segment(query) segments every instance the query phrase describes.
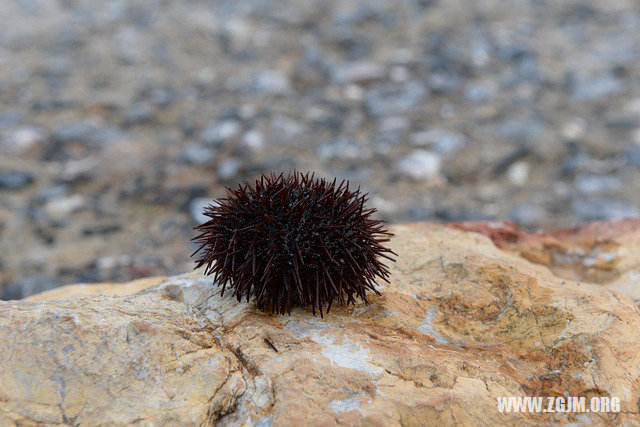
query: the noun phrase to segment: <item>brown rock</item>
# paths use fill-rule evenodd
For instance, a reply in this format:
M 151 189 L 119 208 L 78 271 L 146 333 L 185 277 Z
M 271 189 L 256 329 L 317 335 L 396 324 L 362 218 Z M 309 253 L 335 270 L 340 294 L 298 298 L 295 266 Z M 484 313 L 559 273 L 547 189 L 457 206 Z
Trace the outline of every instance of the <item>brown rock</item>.
M 64 423 L 69 424 L 165 424 L 276 425 L 527 425 L 553 422 L 640 423 L 637 404 L 640 388 L 640 316 L 632 300 L 607 288 L 613 284 L 621 289 L 632 289 L 631 274 L 639 271 L 626 259 L 616 262 L 606 284 L 580 283 L 555 275 L 546 267 L 532 263 L 517 254 L 537 246 L 521 231 L 500 249 L 483 235 L 432 224 L 394 226 L 393 250 L 399 254 L 390 284 L 382 286 L 382 296 L 371 295 L 372 305 L 333 309 L 325 318 L 313 317 L 309 311 L 297 308 L 290 316 L 272 316 L 255 310 L 252 304 L 238 303 L 228 296 L 220 297 L 208 278 L 193 274 L 168 279 L 156 287 L 131 296 L 92 296 L 40 302 L 7 302 L 0 305 L 0 424 Z M 621 414 L 498 413 L 496 397 L 507 396 L 604 396 L 621 398 Z M 617 222 L 612 230 L 598 227 L 549 237 L 569 246 L 597 233 L 618 244 L 618 252 L 633 254 L 636 228 Z M 629 232 L 619 237 L 616 226 Z M 582 278 L 583 269 L 570 273 Z

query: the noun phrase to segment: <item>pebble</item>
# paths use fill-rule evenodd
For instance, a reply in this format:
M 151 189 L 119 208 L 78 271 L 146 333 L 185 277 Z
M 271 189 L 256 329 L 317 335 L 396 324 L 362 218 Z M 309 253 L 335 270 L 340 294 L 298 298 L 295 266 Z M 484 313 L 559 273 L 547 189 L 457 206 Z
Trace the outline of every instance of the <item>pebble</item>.
M 470 83 L 465 87 L 464 96 L 466 101 L 473 103 L 479 103 L 488 101 L 495 97 L 497 93 L 498 89 L 497 85 L 494 81 L 488 80 L 490 81 L 474 82 Z
M 543 208 L 537 205 L 533 204 L 523 204 L 515 207 L 511 212 L 509 216 L 511 220 L 515 222 L 519 225 L 526 227 L 533 227 L 540 223 L 544 219 L 547 214 Z
M 210 218 L 203 214 L 204 211 L 209 205 L 218 206 L 220 205 L 214 200 L 210 198 L 199 197 L 192 199 L 189 203 L 189 210 L 191 217 L 195 223 L 200 224 L 207 222 Z
M 0 189 L 9 190 L 21 190 L 29 185 L 34 182 L 34 176 L 29 172 L 21 170 L 10 170 L 6 171 L 0 171 Z
M 217 174 L 220 179 L 224 180 L 228 180 L 236 176 L 240 170 L 242 166 L 242 162 L 236 159 L 230 159 L 220 163 L 217 170 Z
M 524 161 L 517 161 L 510 166 L 507 170 L 506 174 L 507 178 L 512 185 L 521 187 L 528 183 L 530 167 L 528 162 Z
M 540 137 L 544 129 L 544 124 L 540 119 L 534 118 L 514 118 L 503 121 L 499 127 L 499 131 L 501 136 L 506 139 L 527 142 L 534 141 Z
M 428 146 L 438 153 L 445 154 L 456 151 L 463 147 L 466 143 L 466 137 L 462 134 L 444 129 L 437 128 L 432 130 L 415 133 L 411 136 L 411 141 L 414 146 Z
M 611 96 L 619 94 L 623 91 L 623 86 L 621 81 L 617 78 L 609 74 L 589 79 L 577 79 L 572 86 L 572 99 L 578 102 L 589 101 L 596 101 Z
M 610 220 L 616 220 L 640 216 L 640 211 L 635 207 L 623 201 L 617 200 L 599 200 L 579 199 L 572 202 L 572 211 L 575 216 L 585 221 Z
M 621 183 L 618 179 L 609 176 L 589 175 L 576 177 L 576 186 L 579 191 L 584 194 L 589 194 L 606 193 L 620 189 Z
M 205 143 L 216 146 L 220 145 L 233 138 L 241 132 L 241 124 L 237 120 L 231 119 L 226 120 L 210 122 L 204 129 L 201 134 L 201 138 Z
M 52 133 L 51 138 L 54 143 L 64 144 L 69 143 L 82 143 L 99 145 L 119 139 L 122 133 L 117 129 L 108 125 L 104 126 L 88 121 L 80 121 L 59 126 Z
M 245 132 L 243 136 L 243 141 L 246 146 L 253 151 L 259 151 L 263 149 L 265 144 L 264 137 L 262 133 L 256 130 L 250 130 Z
M 379 85 L 372 88 L 366 92 L 365 99 L 365 108 L 368 113 L 375 117 L 379 117 L 387 115 L 403 113 L 407 112 L 421 103 L 427 94 L 426 88 L 421 84 L 416 81 L 411 81 L 404 83 L 398 83 Z
M 83 208 L 86 202 L 84 197 L 79 194 L 74 194 L 72 195 L 59 197 L 50 199 L 45 203 L 44 208 L 45 213 L 50 217 L 54 219 L 60 220 L 64 219 L 71 214 Z
M 14 282 L 5 285 L 2 294 L 2 300 L 16 300 L 24 298 L 34 294 L 46 291 L 60 286 L 59 280 L 55 277 L 40 275 L 31 275 L 22 278 Z
M 270 70 L 266 71 L 262 71 L 256 75 L 254 87 L 258 94 L 269 95 L 285 95 L 291 92 L 291 86 L 287 77 L 283 74 L 275 70 Z
M 398 162 L 397 167 L 399 173 L 414 180 L 422 180 L 435 178 L 440 174 L 441 160 L 439 155 L 431 151 L 419 149 L 420 150 L 415 150 Z
M 190 144 L 183 149 L 179 156 L 179 161 L 188 164 L 203 166 L 211 164 L 215 157 L 215 150 L 195 144 Z
M 380 64 L 369 62 L 351 62 L 349 63 L 341 64 L 334 67 L 332 71 L 332 80 L 336 83 L 341 85 L 352 84 L 364 84 L 383 79 L 386 74 L 386 70 L 384 66 Z
M 127 113 L 125 120 L 125 125 L 130 126 L 142 124 L 151 122 L 153 118 L 153 109 L 147 103 L 137 102 L 132 105 Z
M 35 146 L 41 144 L 44 140 L 44 136 L 42 132 L 35 128 L 25 127 L 16 129 L 8 133 L 0 142 L 0 146 L 4 150 L 10 153 L 19 154 L 23 153 Z

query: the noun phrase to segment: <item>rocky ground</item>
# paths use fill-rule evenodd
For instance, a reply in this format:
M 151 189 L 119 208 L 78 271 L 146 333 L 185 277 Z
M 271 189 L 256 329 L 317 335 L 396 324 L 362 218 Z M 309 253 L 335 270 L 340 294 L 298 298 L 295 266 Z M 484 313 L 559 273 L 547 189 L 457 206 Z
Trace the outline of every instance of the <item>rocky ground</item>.
M 390 247 L 399 254 L 397 263 L 390 264 L 390 283 L 378 288 L 382 295 L 370 295 L 371 306 L 335 307 L 324 318 L 314 317 L 308 309 L 294 309 L 290 316 L 275 316 L 257 311 L 252 303 L 238 302 L 230 295 L 221 298 L 209 279 L 197 273 L 167 278 L 144 279 L 121 285 L 88 285 L 63 287 L 19 301 L 0 302 L 0 425 L 168 425 L 273 426 L 321 425 L 404 426 L 433 425 L 635 425 L 639 424 L 640 328 L 640 219 L 596 224 L 577 230 L 558 230 L 545 234 L 529 234 L 505 223 L 423 224 L 394 225 Z M 619 413 L 498 413 L 497 396 L 564 396 L 620 398 Z
M 347 178 L 371 193 L 371 202 L 388 221 L 510 219 L 528 228 L 547 227 L 639 215 L 640 141 L 640 8 L 633 0 L 544 2 L 539 0 L 483 1 L 406 0 L 398 1 L 177 1 L 17 0 L 3 3 L 0 15 L 0 298 L 16 298 L 68 282 L 126 281 L 136 277 L 184 272 L 191 268 L 189 239 L 206 201 L 224 194 L 224 186 L 255 177 L 260 171 L 298 169 Z

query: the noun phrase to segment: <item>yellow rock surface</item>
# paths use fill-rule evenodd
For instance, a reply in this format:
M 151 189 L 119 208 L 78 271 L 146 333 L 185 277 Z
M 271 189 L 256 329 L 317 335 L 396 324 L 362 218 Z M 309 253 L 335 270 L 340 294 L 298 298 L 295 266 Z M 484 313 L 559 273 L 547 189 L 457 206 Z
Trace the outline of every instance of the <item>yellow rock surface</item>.
M 621 260 L 619 274 L 608 272 L 606 283 L 577 282 L 522 257 L 517 242 L 498 248 L 487 236 L 440 225 L 425 223 L 395 226 L 391 247 L 398 255 L 398 262 L 391 265 L 391 283 L 381 287 L 381 296 L 371 295 L 371 306 L 335 307 L 325 318 L 313 317 L 308 309 L 295 309 L 290 316 L 273 316 L 255 310 L 252 304 L 238 303 L 230 296 L 220 297 L 208 278 L 195 274 L 172 277 L 137 294 L 122 296 L 93 295 L 67 299 L 0 302 L 0 424 L 163 424 L 274 425 L 532 425 L 552 423 L 638 424 L 640 381 L 640 313 L 631 298 L 639 285 L 630 279 L 639 273 L 633 260 Z M 620 397 L 621 414 L 521 413 L 499 414 L 495 398 L 509 396 L 597 396 Z M 620 244 L 621 254 L 634 254 L 640 232 L 634 231 L 617 240 L 615 233 L 606 238 Z M 67 288 L 70 297 L 78 295 L 78 288 Z M 65 288 L 52 295 L 64 299 Z

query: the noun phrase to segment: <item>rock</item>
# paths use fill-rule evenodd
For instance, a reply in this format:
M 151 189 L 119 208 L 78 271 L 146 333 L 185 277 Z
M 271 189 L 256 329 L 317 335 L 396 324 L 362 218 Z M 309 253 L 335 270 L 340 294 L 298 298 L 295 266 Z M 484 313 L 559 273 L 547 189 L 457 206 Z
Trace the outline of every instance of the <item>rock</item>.
M 9 170 L 7 171 L 0 171 L 0 189 L 7 190 L 20 190 L 26 187 L 31 184 L 34 180 L 34 176 L 30 172 L 21 170 Z
M 229 159 L 220 163 L 217 170 L 218 177 L 223 180 L 228 180 L 236 176 L 240 170 L 242 166 L 241 160 L 236 159 Z
M 572 98 L 576 101 L 580 102 L 585 101 L 596 101 L 611 96 L 619 94 L 623 91 L 623 86 L 620 80 L 614 76 L 608 74 L 588 79 L 578 79 L 573 83 L 572 90 Z
M 199 197 L 191 200 L 189 204 L 189 210 L 192 218 L 194 222 L 198 224 L 202 224 L 210 219 L 203 214 L 204 209 L 209 205 L 216 204 L 215 200 L 208 198 L 203 197 Z
M 64 219 L 71 214 L 83 208 L 86 202 L 85 198 L 81 195 L 77 194 L 67 196 L 63 196 L 49 199 L 44 206 L 45 213 L 52 218 L 61 220 Z
M 545 216 L 545 210 L 539 206 L 532 204 L 523 204 L 517 206 L 512 210 L 510 214 L 510 218 L 518 224 L 522 226 L 529 227 L 533 227 L 540 223 Z
M 291 85 L 286 75 L 274 70 L 269 70 L 267 71 L 263 71 L 257 74 L 255 78 L 255 89 L 259 94 L 276 95 L 283 95 L 288 94 L 291 90 Z
M 137 102 L 132 105 L 126 115 L 125 120 L 125 125 L 132 126 L 147 123 L 152 121 L 154 114 L 153 110 L 150 105 L 141 102 Z
M 186 147 L 179 155 L 179 160 L 184 163 L 198 165 L 202 166 L 210 164 L 214 160 L 215 156 L 215 151 L 210 148 L 204 147 L 200 145 L 192 144 Z
M 220 145 L 239 134 L 241 130 L 241 125 L 237 120 L 231 119 L 226 119 L 228 120 L 215 121 L 208 124 L 202 132 L 201 138 L 205 143 L 213 145 Z
M 379 85 L 371 88 L 366 94 L 365 103 L 365 107 L 368 113 L 375 117 L 379 117 L 392 114 L 398 114 L 406 112 L 421 103 L 424 98 L 427 94 L 426 88 L 418 82 L 413 80 L 402 84 L 398 83 Z
M 58 278 L 40 275 L 31 275 L 5 285 L 0 299 L 5 300 L 16 300 L 51 289 L 56 288 L 60 285 Z
M 56 144 L 79 143 L 94 145 L 99 145 L 119 139 L 121 137 L 121 133 L 119 129 L 109 126 L 99 125 L 91 121 L 80 121 L 59 126 L 54 131 L 51 136 L 52 141 Z
M 14 130 L 0 140 L 0 147 L 10 153 L 22 154 L 31 148 L 43 142 L 44 138 L 43 134 L 38 129 L 27 127 L 19 128 Z
M 370 295 L 371 306 L 335 307 L 323 318 L 313 317 L 307 309 L 294 309 L 291 316 L 274 316 L 257 311 L 252 303 L 238 302 L 230 296 L 221 297 L 209 279 L 195 273 L 174 277 L 134 295 L 117 296 L 96 295 L 35 302 L 17 301 L 0 303 L 0 423 L 6 424 L 71 423 L 82 425 L 143 423 L 153 425 L 173 424 L 262 425 L 453 425 L 521 425 L 575 422 L 577 414 L 581 423 L 632 424 L 639 423 L 637 378 L 640 374 L 640 313 L 627 295 L 638 294 L 637 256 L 640 252 L 640 220 L 595 225 L 580 229 L 529 235 L 508 224 L 486 223 L 439 225 L 426 223 L 395 226 L 390 244 L 399 259 L 391 266 L 391 283 L 380 286 L 381 296 Z M 498 413 L 495 398 L 505 396 L 566 396 L 620 397 L 621 413 Z M 563 248 L 569 249 L 588 244 L 581 255 L 574 250 L 578 273 L 586 266 L 608 272 L 601 284 L 567 278 L 575 264 L 564 262 L 562 274 L 537 264 L 567 258 L 544 258 Z M 535 249 L 544 251 L 536 260 Z M 72 297 L 77 288 L 67 288 Z
M 489 81 L 476 82 L 472 82 L 467 85 L 465 89 L 464 96 L 467 101 L 473 103 L 478 103 L 487 101 L 495 97 L 498 91 L 498 87 L 494 81 L 488 80 Z
M 456 151 L 461 148 L 466 144 L 466 137 L 462 134 L 444 129 L 437 128 L 427 131 L 415 133 L 411 137 L 411 141 L 413 145 L 420 146 L 429 146 L 439 153 L 444 154 Z
M 506 139 L 527 142 L 534 141 L 541 135 L 544 130 L 544 124 L 540 119 L 534 118 L 515 118 L 506 120 L 500 125 L 499 130 L 501 136 Z
M 440 172 L 440 166 L 441 160 L 439 155 L 427 150 L 415 150 L 398 162 L 397 167 L 399 173 L 415 180 L 432 179 L 436 178 Z
M 618 179 L 609 176 L 587 175 L 576 178 L 576 186 L 579 191 L 584 194 L 591 194 L 612 192 L 620 188 L 622 184 Z
M 351 62 L 336 66 L 333 70 L 332 78 L 335 83 L 340 84 L 364 84 L 383 79 L 386 75 L 386 71 L 384 66 L 380 64 L 369 62 Z
M 615 200 L 602 200 L 578 199 L 573 201 L 572 208 L 574 215 L 580 218 L 584 221 L 609 220 L 615 220 L 627 218 L 631 218 L 640 216 L 640 211 L 633 206 L 623 201 Z

